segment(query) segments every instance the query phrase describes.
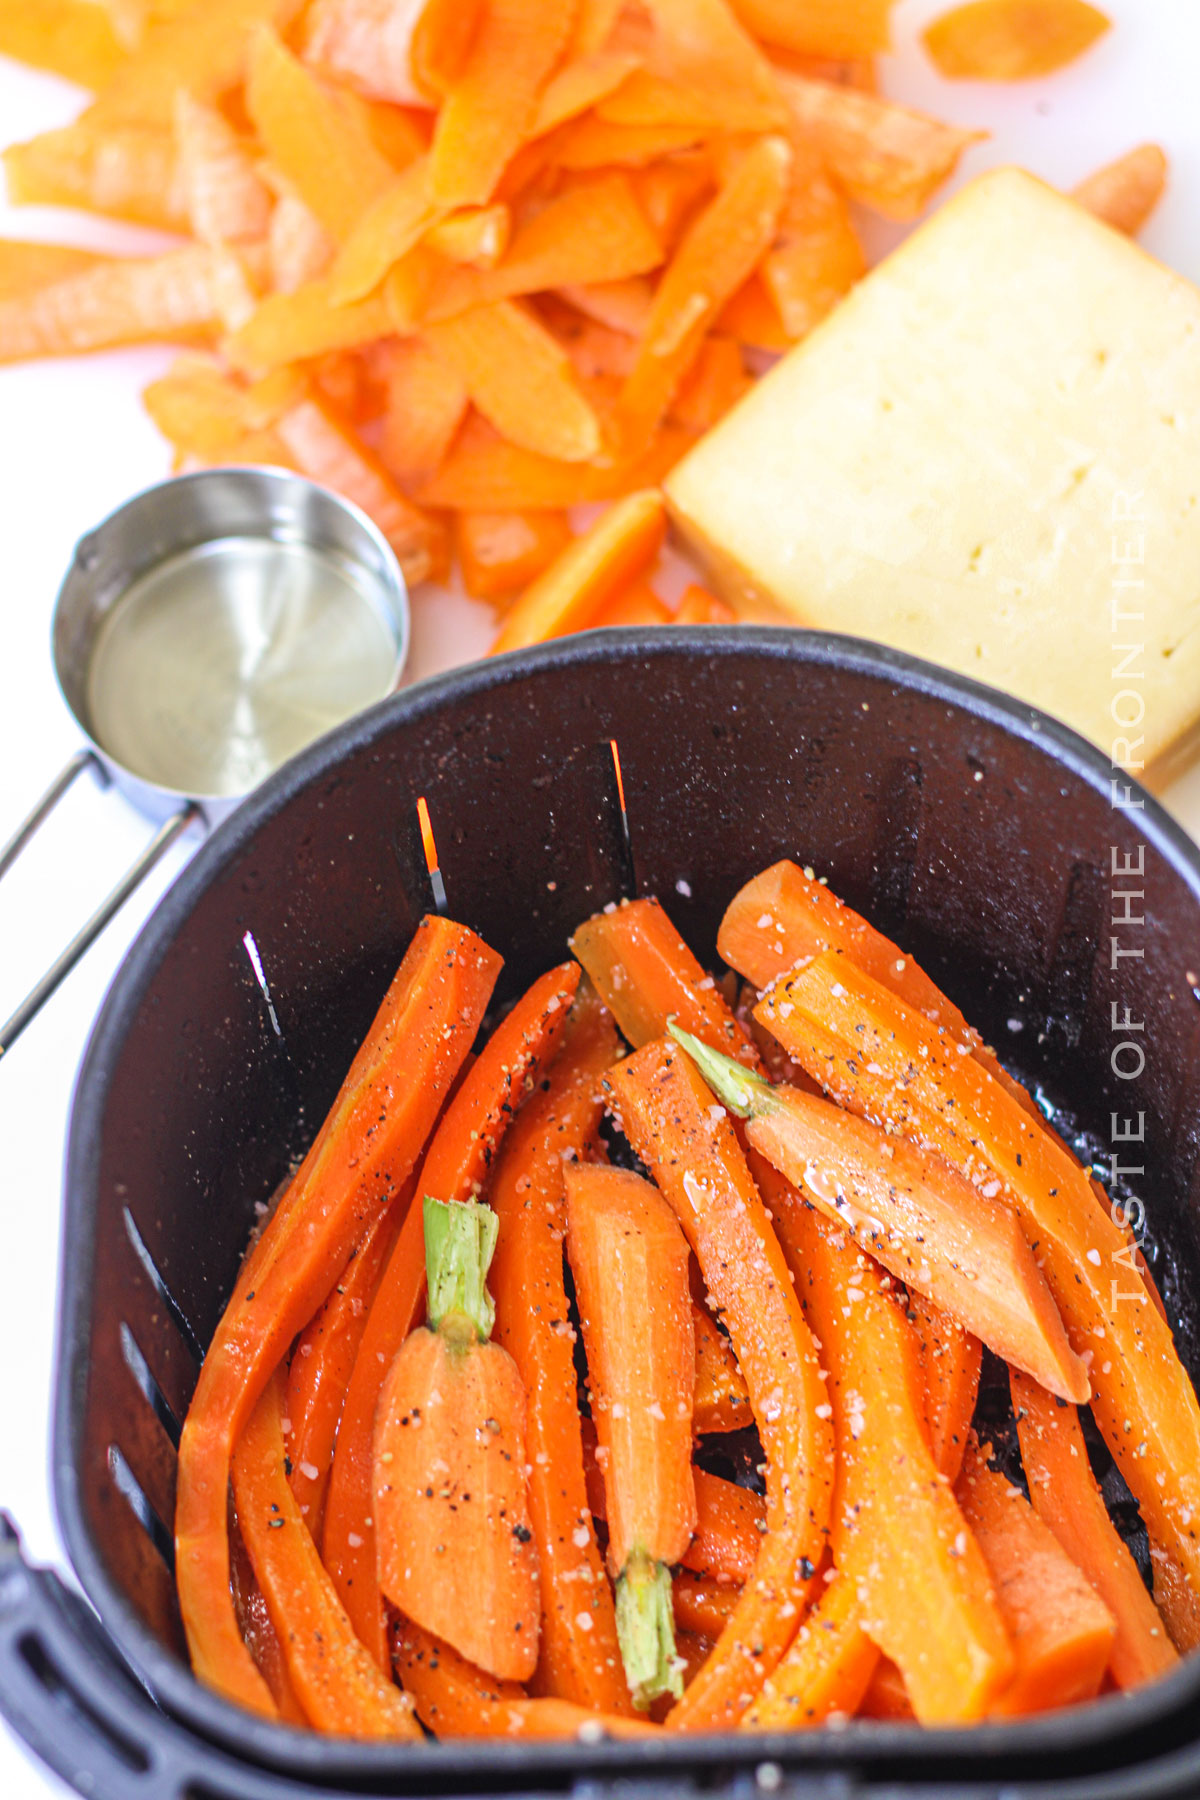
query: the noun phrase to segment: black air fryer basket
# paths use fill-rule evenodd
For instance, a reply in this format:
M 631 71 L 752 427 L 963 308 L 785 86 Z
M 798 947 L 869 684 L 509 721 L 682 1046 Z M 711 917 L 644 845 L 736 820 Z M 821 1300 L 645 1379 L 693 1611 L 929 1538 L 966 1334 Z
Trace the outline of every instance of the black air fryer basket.
M 414 802 L 428 797 L 450 910 L 505 954 L 502 1000 L 558 959 L 582 917 L 629 892 L 658 893 L 700 957 L 712 962 L 720 912 L 742 881 L 783 854 L 809 864 L 923 963 L 1022 1074 L 1106 1146 L 1111 1113 L 1143 1115 L 1150 1254 L 1189 1368 L 1197 1370 L 1200 1194 L 1200 856 L 1148 796 L 1116 809 L 1110 764 L 1070 732 L 1006 698 L 911 659 L 856 641 L 791 631 L 713 628 L 592 634 L 423 683 L 332 734 L 272 778 L 202 849 L 145 929 L 110 991 L 78 1080 L 68 1154 L 54 1460 L 55 1497 L 73 1566 L 94 1614 L 50 1574 L 25 1567 L 14 1534 L 0 1544 L 0 1705 L 39 1754 L 95 1800 L 270 1800 L 338 1793 L 399 1795 L 785 1793 L 839 1797 L 859 1791 L 1151 1796 L 1200 1786 L 1200 1749 L 1189 1748 L 1200 1661 L 1147 1690 L 1039 1719 L 958 1732 L 855 1723 L 842 1730 L 599 1745 L 482 1743 L 381 1746 L 318 1738 L 252 1718 L 198 1686 L 184 1658 L 170 1566 L 175 1445 L 197 1372 L 261 1204 L 315 1130 L 431 895 Z M 1143 956 L 1110 961 L 1112 886 L 1144 888 Z M 1113 1005 L 1144 1021 L 1145 1069 L 1127 1081 L 1111 1069 Z M 1144 844 L 1144 880 L 1112 882 L 1113 856 L 1136 861 Z M 618 743 L 629 827 L 619 804 L 610 739 Z M 247 950 L 249 933 L 270 987 L 268 1006 Z

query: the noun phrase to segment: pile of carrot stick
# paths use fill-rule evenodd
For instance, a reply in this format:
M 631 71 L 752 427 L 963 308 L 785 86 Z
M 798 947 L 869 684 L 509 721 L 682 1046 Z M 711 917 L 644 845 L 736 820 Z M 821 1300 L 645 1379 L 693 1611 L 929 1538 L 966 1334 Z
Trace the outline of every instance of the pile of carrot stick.
M 1097 1184 L 951 1001 L 910 957 L 793 862 L 754 877 L 730 902 L 717 939 L 725 974 L 706 972 L 655 899 L 610 906 L 578 927 L 568 960 L 544 973 L 480 1042 L 502 960 L 465 925 L 424 919 L 326 1121 L 250 1250 L 203 1366 L 180 1443 L 176 1529 L 179 1600 L 196 1674 L 216 1691 L 270 1719 L 354 1737 L 636 1737 L 661 1731 L 804 1730 L 853 1715 L 930 1725 L 1002 1719 L 1074 1704 L 1163 1675 L 1200 1640 L 1200 1410 L 1148 1267 Z M 1087 1408 L 1133 1495 L 1149 1540 L 1153 1593 L 1110 1519 L 1090 1463 L 1081 1415 Z M 984 1347 L 1006 1363 L 1023 1476 L 973 1429 Z

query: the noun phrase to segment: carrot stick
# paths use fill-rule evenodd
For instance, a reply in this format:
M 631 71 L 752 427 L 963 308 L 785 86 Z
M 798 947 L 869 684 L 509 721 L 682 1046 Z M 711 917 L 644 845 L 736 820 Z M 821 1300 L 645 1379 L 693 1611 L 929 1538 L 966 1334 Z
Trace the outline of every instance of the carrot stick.
M 218 323 L 215 292 L 215 253 L 205 246 L 191 245 L 153 258 L 106 258 L 37 291 L 0 301 L 0 363 L 53 355 L 71 355 L 133 343 L 157 341 L 192 342 L 210 339 Z
M 946 78 L 1015 81 L 1045 77 L 1075 60 L 1111 26 L 1108 17 L 1085 0 L 1040 0 L 1033 6 L 1026 0 L 969 0 L 938 16 L 923 32 L 924 45 L 938 70 Z
M 542 92 L 535 120 L 527 135 L 533 141 L 544 136 L 566 122 L 588 112 L 601 100 L 619 86 L 638 65 L 635 56 L 614 52 L 595 51 L 580 56 L 562 66 L 551 78 Z
M 231 1561 L 231 1585 L 238 1622 L 248 1649 L 267 1685 L 282 1722 L 307 1727 L 308 1720 L 290 1679 L 281 1641 L 270 1616 L 265 1597 L 255 1575 L 242 1534 L 234 1518 L 230 1533 Z
M 425 237 L 428 246 L 450 261 L 480 272 L 492 271 L 505 255 L 510 241 L 512 219 L 509 205 L 494 203 L 488 206 L 451 213 L 430 228 Z
M 854 1571 L 836 1572 L 830 1564 L 828 1583 L 818 1583 L 816 1600 L 787 1653 L 742 1723 L 747 1728 L 808 1730 L 836 1716 L 853 1717 L 867 1693 L 880 1662 L 881 1652 L 863 1627 L 866 1611 Z
M 673 622 L 678 625 L 689 624 L 717 624 L 735 622 L 737 615 L 731 607 L 696 583 L 691 583 L 685 591 L 675 612 Z
M 256 28 L 272 28 L 284 33 L 300 9 L 299 0 L 210 0 L 202 7 L 186 7 L 151 24 L 137 50 L 126 58 L 84 117 L 104 125 L 125 122 L 170 128 L 176 93 L 183 87 L 199 101 L 216 102 L 244 79 L 249 42 Z
M 528 1698 L 518 1684 L 491 1679 L 445 1645 L 406 1619 L 398 1619 L 393 1628 L 392 1644 L 397 1672 L 406 1690 L 412 1695 L 420 1720 L 439 1737 L 508 1737 L 532 1740 L 577 1738 L 586 1743 L 601 1742 L 606 1738 L 643 1738 L 654 1734 L 657 1728 L 643 1720 L 597 1711 L 554 1697 Z
M 412 33 L 410 56 L 412 74 L 419 89 L 432 98 L 444 98 L 460 75 L 467 61 L 483 8 L 483 0 L 427 0 L 418 13 Z
M 330 298 L 338 306 L 366 298 L 380 286 L 392 267 L 413 248 L 444 213 L 430 198 L 428 190 L 428 157 L 420 157 L 381 187 L 357 217 L 350 232 L 342 232 L 344 240 L 331 273 Z
M 1112 1524 L 1092 1472 L 1076 1409 L 1055 1400 L 1030 1378 L 1010 1369 L 1010 1382 L 1023 1462 L 1033 1508 L 1112 1613 L 1117 1625 L 1108 1667 L 1118 1687 L 1131 1688 L 1167 1671 L 1179 1660 L 1131 1554 Z
M 941 1473 L 953 1482 L 959 1474 L 977 1398 L 982 1364 L 981 1341 L 917 1291 L 908 1290 L 907 1315 L 918 1336 L 923 1377 L 925 1418 L 933 1460 Z
M 475 597 L 493 600 L 526 586 L 552 564 L 573 539 L 565 515 L 555 511 L 460 512 L 456 525 L 456 545 L 465 588 Z
M 549 331 L 527 309 L 504 299 L 424 327 L 424 336 L 460 377 L 469 396 L 482 414 L 510 441 L 538 453 L 568 461 L 588 461 L 601 447 L 600 425 L 576 379 L 569 357 Z
M 37 241 L 0 239 L 0 302 L 15 298 L 23 298 L 68 277 L 94 266 L 100 259 L 96 252 Z
M 792 170 L 788 195 L 780 218 L 778 239 L 762 261 L 762 276 L 790 339 L 797 342 L 825 317 L 867 270 L 863 249 L 854 230 L 846 200 L 827 173 L 822 159 L 800 133 L 791 136 Z
M 670 1565 L 682 1559 L 696 1528 L 696 1495 L 691 1463 L 692 1433 L 691 1405 L 695 1376 L 687 1245 L 672 1210 L 651 1185 L 635 1174 L 598 1164 L 580 1164 L 564 1171 L 568 1221 L 567 1251 L 575 1283 L 587 1359 L 593 1415 L 600 1440 L 598 1458 L 604 1473 L 609 1534 L 608 1564 L 616 1580 L 617 1629 L 626 1675 L 635 1704 L 643 1710 L 664 1692 L 681 1697 L 670 1606 Z
M 633 459 L 621 458 L 604 467 L 556 460 L 524 449 L 505 440 L 477 414 L 471 414 L 438 473 L 417 488 L 415 497 L 424 505 L 467 510 L 562 509 L 577 505 L 613 501 L 658 485 L 695 440 L 695 434 L 675 426 L 665 425 L 647 451 Z
M 1000 1355 L 1026 1369 L 1064 1398 L 1086 1400 L 1091 1392 L 1086 1365 L 1071 1349 L 1055 1301 L 1012 1209 L 939 1159 L 893 1140 L 881 1128 L 784 1083 L 774 1087 L 671 1022 L 671 1033 L 693 1058 L 719 1099 L 746 1122 L 746 1141 L 892 1273 L 944 1308 Z
M 724 131 L 763 132 L 779 126 L 785 119 L 774 71 L 764 54 L 724 0 L 647 0 L 647 7 L 656 28 L 655 71 L 709 101 Z
M 414 78 L 412 55 L 415 34 L 413 14 L 421 4 L 394 5 L 382 0 L 313 0 L 305 8 L 302 19 L 302 51 L 305 61 L 327 74 L 334 74 L 359 92 L 371 94 L 377 101 L 391 102 L 393 111 L 422 102 L 424 97 Z M 470 9 L 464 4 L 457 9 L 461 18 Z
M 396 340 L 388 352 L 385 377 L 387 399 L 379 450 L 385 466 L 401 485 L 409 490 L 435 478 L 467 413 L 470 404 L 465 387 L 456 371 L 421 337 Z
M 727 1117 L 715 1113 L 709 1092 L 691 1062 L 668 1040 L 650 1043 L 612 1071 L 605 1084 L 627 1136 L 682 1222 L 708 1291 L 729 1329 L 735 1354 L 747 1383 L 767 1462 L 767 1529 L 756 1568 L 706 1665 L 668 1719 L 675 1730 L 735 1724 L 791 1641 L 825 1542 L 833 1478 L 832 1432 L 816 1348 L 797 1301 L 783 1254 Z
M 541 1090 L 526 1104 L 510 1132 L 492 1182 L 491 1198 L 500 1226 L 493 1266 L 497 1340 L 513 1356 L 528 1393 L 529 1508 L 541 1575 L 541 1650 L 536 1682 L 538 1692 L 606 1712 L 633 1712 L 620 1660 L 613 1598 L 591 1524 L 562 1248 L 566 1225 L 564 1162 L 584 1154 L 595 1137 L 602 1109 L 598 1083 L 618 1052 L 612 1018 L 589 989 L 577 997 L 562 1048 Z
M 698 1467 L 692 1467 L 696 1504 L 696 1530 L 679 1560 L 681 1566 L 708 1580 L 739 1587 L 752 1577 L 765 1527 L 765 1506 L 756 1493 Z M 607 1519 L 606 1480 L 599 1456 L 595 1425 L 585 1420 L 583 1437 L 588 1500 L 594 1518 Z
M 410 1703 L 380 1671 L 358 1640 L 324 1569 L 285 1475 L 286 1460 L 280 1410 L 282 1379 L 276 1374 L 263 1391 L 238 1440 L 232 1460 L 233 1488 L 239 1524 L 286 1660 L 289 1679 L 310 1724 L 319 1730 L 363 1738 L 421 1738 Z
M 187 230 L 185 196 L 177 176 L 177 156 L 172 134 L 163 126 L 116 125 L 103 126 L 85 117 L 62 129 L 44 132 L 4 149 L 3 160 L 8 197 L 12 204 L 36 204 L 80 207 L 164 230 Z
M 696 1367 L 693 1400 L 693 1428 L 696 1436 L 740 1430 L 754 1422 L 747 1387 L 730 1346 L 704 1307 L 693 1301 L 693 1326 L 696 1349 Z
M 605 601 L 643 571 L 656 556 L 665 534 L 665 513 L 661 493 L 653 490 L 634 493 L 614 505 L 587 531 L 564 550 L 560 557 L 530 586 L 508 614 L 492 648 L 492 655 L 534 644 L 573 631 Z
M 222 114 L 181 90 L 176 97 L 174 125 L 179 161 L 179 175 L 187 194 L 187 211 L 193 237 L 211 244 L 259 240 L 268 229 L 272 198 L 254 166 L 251 155 Z
M 128 54 L 104 8 L 81 0 L 43 0 L 41 5 L 31 6 L 24 0 L 0 0 L 0 55 L 48 71 L 92 90 L 103 88 L 118 73 Z
M 687 1570 L 676 1570 L 672 1584 L 673 1615 L 677 1629 L 708 1637 L 717 1644 L 737 1613 L 741 1602 L 741 1594 L 737 1588 Z
M 740 344 L 734 338 L 713 334 L 706 338 L 689 373 L 672 402 L 670 415 L 681 424 L 702 431 L 710 429 L 752 387 L 752 378 L 746 373 Z M 721 605 L 713 599 L 713 607 Z M 725 614 L 733 616 L 726 607 Z
M 375 1530 L 371 1522 L 372 1434 L 381 1388 L 392 1360 L 418 1321 L 425 1293 L 426 1260 L 422 1206 L 409 1207 L 371 1307 L 346 1394 L 330 1478 L 322 1542 L 322 1555 L 356 1629 L 385 1668 L 387 1655 L 385 1624 L 376 1570 Z M 415 1182 L 415 1191 L 463 1201 L 479 1191 L 528 1080 L 535 1084 L 559 1041 L 578 976 L 570 963 L 541 977 L 499 1025 L 442 1115 Z
M 334 242 L 308 207 L 294 193 L 286 192 L 276 200 L 268 229 L 267 244 L 270 288 L 277 294 L 291 293 L 327 271 L 335 250 Z
M 999 1608 L 1012 1639 L 1015 1663 L 1011 1681 L 992 1702 L 992 1716 L 1013 1716 L 1075 1704 L 1096 1695 L 1110 1657 L 1116 1629 L 1112 1614 L 1018 1489 L 987 1465 L 987 1452 L 972 1441 L 955 1492 L 993 1576 Z
M 329 278 L 322 274 L 286 291 L 265 296 L 244 324 L 232 333 L 225 346 L 230 363 L 247 374 L 260 376 L 300 360 L 307 360 L 331 351 L 366 345 L 390 331 L 390 317 L 385 303 L 377 296 L 341 307 L 334 302 Z
M 1072 196 L 1078 203 L 1113 227 L 1131 235 L 1139 231 L 1156 206 L 1165 188 L 1168 168 L 1166 155 L 1156 143 L 1145 143 L 1096 171 L 1072 189 Z
M 772 45 L 808 56 L 831 59 L 869 57 L 890 47 L 889 14 L 894 0 L 841 0 L 833 7 L 824 0 L 733 0 L 734 11 L 754 36 Z
M 1165 1322 L 1139 1275 L 1135 1250 L 1099 1205 L 1085 1171 L 969 1056 L 960 1056 L 928 1022 L 841 958 L 825 953 L 778 987 L 758 1011 L 786 1049 L 838 1099 L 939 1154 L 978 1184 L 1004 1189 L 1032 1242 L 1077 1354 L 1091 1353 L 1092 1412 L 1141 1509 L 1153 1546 L 1176 1565 L 1185 1591 L 1200 1594 L 1200 1545 L 1191 1523 L 1200 1513 L 1200 1405 Z
M 387 1193 L 403 1186 L 486 1007 L 501 961 L 472 931 L 448 921 L 428 917 L 422 922 L 329 1114 L 241 1277 L 207 1352 L 181 1437 L 177 1473 L 176 1572 L 182 1613 L 195 1671 L 207 1684 L 256 1711 L 271 1714 L 271 1699 L 242 1642 L 230 1599 L 227 1490 L 232 1450 L 242 1428 L 285 1348 L 325 1296 Z

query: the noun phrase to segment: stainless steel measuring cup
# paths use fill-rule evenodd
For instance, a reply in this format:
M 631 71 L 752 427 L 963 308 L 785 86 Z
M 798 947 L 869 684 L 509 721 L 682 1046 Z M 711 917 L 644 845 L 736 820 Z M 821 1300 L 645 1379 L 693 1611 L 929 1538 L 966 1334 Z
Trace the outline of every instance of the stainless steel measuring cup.
M 216 824 L 271 771 L 318 736 L 393 689 L 404 667 L 410 630 L 408 595 L 399 564 L 382 534 L 357 508 L 297 475 L 270 468 L 221 468 L 174 478 L 133 498 L 80 541 L 58 596 L 53 617 L 53 658 L 60 689 L 86 740 L 0 851 L 1 878 L 84 769 L 115 785 L 159 827 L 143 852 L 0 1030 L 2 1056 L 167 849 L 191 824 Z

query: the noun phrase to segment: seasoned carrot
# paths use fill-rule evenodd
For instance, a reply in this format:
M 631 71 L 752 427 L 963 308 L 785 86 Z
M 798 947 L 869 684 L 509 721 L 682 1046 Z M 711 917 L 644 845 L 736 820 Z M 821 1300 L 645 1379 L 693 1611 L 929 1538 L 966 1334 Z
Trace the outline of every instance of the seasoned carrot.
M 232 1446 L 287 1345 L 322 1301 L 387 1193 L 404 1184 L 484 1013 L 501 961 L 474 933 L 449 921 L 428 917 L 422 922 L 329 1114 L 241 1277 L 208 1350 L 184 1426 L 177 1460 L 176 1569 L 181 1608 L 196 1673 L 210 1685 L 255 1711 L 271 1713 L 271 1700 L 242 1643 L 229 1596 L 227 1490 Z
M 901 1723 L 916 1723 L 916 1718 L 901 1672 L 890 1659 L 880 1658 L 858 1709 L 859 1716 Z
M 237 1441 L 232 1460 L 233 1489 L 239 1525 L 286 1661 L 289 1680 L 309 1723 L 317 1729 L 350 1737 L 420 1739 L 410 1700 L 378 1669 L 357 1637 L 334 1591 L 288 1483 L 280 1407 L 282 1381 L 278 1374 L 265 1388 Z
M 556 1697 L 528 1698 L 519 1684 L 491 1679 L 450 1648 L 406 1619 L 397 1619 L 391 1631 L 395 1668 L 423 1723 L 439 1737 L 507 1737 L 533 1740 L 579 1738 L 588 1743 L 609 1738 L 644 1738 L 655 1734 L 656 1728 L 645 1720 L 596 1711 Z
M 284 32 L 300 9 L 300 0 L 208 0 L 204 7 L 186 7 L 151 24 L 137 50 L 125 58 L 116 74 L 97 97 L 85 118 L 101 124 L 131 123 L 171 128 L 176 93 L 183 87 L 198 101 L 215 102 L 237 85 L 244 75 L 249 41 L 256 29 L 263 26 Z
M 1167 159 L 1161 147 L 1154 143 L 1145 143 L 1094 172 L 1072 190 L 1072 196 L 1078 203 L 1115 228 L 1132 235 L 1140 229 L 1155 208 L 1165 188 L 1168 170 Z
M 685 591 L 675 612 L 673 622 L 677 624 L 717 624 L 734 622 L 737 615 L 727 604 L 696 583 L 691 583 Z
M 483 205 L 490 200 L 505 166 L 520 146 L 535 119 L 541 93 L 564 51 L 573 22 L 574 0 L 483 0 L 479 22 L 463 65 L 440 109 L 433 142 L 430 184 L 434 200 L 446 206 Z
M 160 229 L 179 230 L 187 228 L 186 196 L 179 175 L 175 143 L 169 129 L 126 124 L 103 126 L 86 116 L 64 128 L 44 132 L 23 143 L 12 144 L 2 153 L 9 201 L 15 204 L 63 205 L 84 208 Z
M 346 1394 L 330 1478 L 321 1553 L 359 1634 L 385 1667 L 387 1654 L 384 1618 L 376 1571 L 375 1531 L 371 1522 L 372 1434 L 382 1383 L 395 1355 L 418 1321 L 425 1292 L 426 1257 L 422 1206 L 409 1207 L 370 1310 Z M 441 1116 L 414 1185 L 418 1197 L 429 1191 L 453 1201 L 466 1200 L 479 1191 L 528 1081 L 535 1084 L 561 1038 L 578 975 L 570 963 L 540 978 L 498 1027 Z
M 656 489 L 633 493 L 611 507 L 591 528 L 575 540 L 526 591 L 510 611 L 491 649 L 494 655 L 568 633 L 649 566 L 657 554 L 665 533 L 665 512 L 661 495 Z
M 981 1190 L 943 1160 L 896 1141 L 868 1120 L 855 1118 L 821 1098 L 783 1084 L 773 1086 L 671 1022 L 670 1030 L 696 1063 L 719 1099 L 746 1122 L 747 1141 L 885 1268 L 945 1309 L 1001 1356 L 1027 1370 L 1064 1398 L 1085 1401 L 1091 1392 L 1086 1365 L 1071 1349 L 1058 1309 L 1014 1211 L 1003 1201 Z
M 256 170 L 249 148 L 239 139 L 223 115 L 182 90 L 176 96 L 174 122 L 180 180 L 185 191 L 188 217 L 193 236 L 203 243 L 216 244 L 261 240 L 268 228 L 273 197 Z
M 1164 1319 L 1138 1272 L 1137 1252 L 1103 1209 L 1080 1165 L 970 1056 L 962 1056 L 929 1022 L 846 961 L 825 952 L 774 990 L 758 1011 L 784 1045 L 839 1101 L 939 1153 L 977 1184 L 1007 1193 L 1037 1253 L 1077 1355 L 1090 1352 L 1093 1414 L 1142 1511 L 1153 1547 L 1177 1566 L 1183 1591 L 1200 1594 L 1200 1544 L 1190 1523 L 1200 1512 L 1200 1406 Z
M 106 258 L 37 291 L 0 301 L 0 363 L 41 356 L 78 354 L 125 344 L 161 340 L 178 342 L 203 341 L 212 336 L 217 324 L 214 253 L 206 247 L 190 245 L 154 258 Z
M 982 1364 L 981 1341 L 917 1291 L 909 1289 L 907 1312 L 919 1340 L 924 1396 L 924 1413 L 932 1456 L 940 1472 L 953 1482 L 959 1474 L 977 1398 Z
M 940 73 L 947 78 L 1018 81 L 1047 76 L 1075 60 L 1109 29 L 1110 19 L 1086 0 L 968 0 L 936 18 L 923 32 L 924 45 Z
M 671 611 L 645 580 L 635 582 L 607 601 L 581 628 L 627 627 L 665 624 L 671 621 Z
M 890 46 L 889 15 L 895 0 L 841 0 L 833 7 L 824 0 L 732 0 L 734 11 L 752 33 L 769 44 L 812 57 L 835 59 L 869 57 Z
M 693 1300 L 693 1325 L 696 1349 L 696 1369 L 693 1402 L 693 1427 L 697 1436 L 740 1430 L 753 1422 L 747 1387 L 728 1342 L 704 1307 Z
M 1075 1704 L 1096 1695 L 1111 1655 L 1116 1626 L 1112 1614 L 1019 1490 L 1011 1486 L 1004 1476 L 988 1467 L 987 1450 L 971 1442 L 955 1492 L 994 1578 L 998 1604 L 1012 1641 L 1015 1665 L 1010 1683 L 992 1700 L 992 1716 L 1013 1716 Z
M 576 1288 L 606 1492 L 609 1570 L 616 1579 L 617 1628 L 626 1675 L 636 1705 L 644 1709 L 662 1693 L 683 1694 L 675 1666 L 669 1566 L 682 1558 L 696 1529 L 696 1496 L 691 1461 L 695 1352 L 692 1334 L 687 1245 L 672 1210 L 651 1185 L 635 1174 L 599 1164 L 580 1164 L 564 1172 L 568 1222 L 567 1250 Z
M 442 215 L 442 210 L 433 204 L 428 191 L 428 159 L 423 156 L 392 177 L 359 212 L 352 228 L 346 234 L 330 275 L 330 299 L 336 307 L 364 299 L 380 286 L 392 267 L 414 247 Z
M 412 74 L 419 90 L 432 99 L 444 98 L 461 75 L 470 53 L 472 43 L 479 26 L 485 0 L 424 0 L 418 11 L 412 31 L 410 58 Z
M 1142 1581 L 1137 1565 L 1112 1523 L 1090 1467 L 1086 1446 L 1076 1410 L 1054 1399 L 1028 1377 L 1010 1369 L 1012 1396 L 1024 1467 L 1034 1510 L 1111 1611 L 1117 1625 L 1108 1667 L 1118 1688 L 1131 1688 L 1169 1670 L 1178 1660 L 1164 1625 Z
M 825 1542 L 834 1470 L 832 1432 L 818 1354 L 796 1298 L 781 1248 L 727 1117 L 713 1109 L 709 1092 L 694 1066 L 668 1039 L 650 1043 L 614 1069 L 605 1081 L 623 1129 L 684 1226 L 713 1303 L 728 1327 L 735 1354 L 746 1380 L 766 1455 L 767 1528 L 756 1569 L 710 1658 L 669 1718 L 673 1729 L 736 1724 L 792 1638 Z
M 830 1564 L 827 1581 L 818 1582 L 815 1601 L 784 1658 L 743 1720 L 746 1729 L 809 1729 L 820 1725 L 834 1716 L 853 1716 L 869 1689 L 882 1657 L 879 1648 L 863 1627 L 867 1612 L 854 1569 L 838 1572 Z
M 127 51 L 104 7 L 81 0 L 45 0 L 33 7 L 25 0 L 0 0 L 0 55 L 58 75 L 93 91 L 111 81 L 127 58 Z
M 388 1601 L 427 1631 L 442 1638 L 484 1671 L 507 1680 L 527 1681 L 537 1667 L 540 1608 L 537 1557 L 527 1505 L 526 1395 L 512 1356 L 491 1339 L 494 1309 L 486 1282 L 498 1228 L 496 1216 L 483 1202 L 439 1200 L 426 1192 L 423 1204 L 429 1323 L 409 1334 L 390 1366 L 380 1393 L 373 1432 L 373 1515 L 379 1586 Z
M 715 323 L 715 328 L 731 336 L 747 349 L 765 351 L 774 355 L 786 353 L 791 344 L 773 297 L 764 284 L 761 265 L 731 297 L 722 309 Z
M 420 487 L 415 496 L 426 505 L 468 510 L 559 509 L 581 504 L 616 501 L 648 489 L 660 483 L 695 441 L 695 433 L 666 425 L 646 452 L 632 458 L 619 458 L 603 467 L 567 462 L 543 456 L 506 441 L 478 415 L 470 415 L 439 473 Z
M 737 1587 L 684 1569 L 678 1569 L 673 1576 L 672 1589 L 673 1614 L 677 1629 L 706 1637 L 716 1646 L 738 1609 L 742 1595 Z
M 561 1050 L 541 1089 L 522 1110 L 507 1139 L 489 1194 L 500 1225 L 492 1272 L 496 1314 L 495 1337 L 513 1357 L 528 1392 L 529 1507 L 541 1572 L 541 1650 L 536 1684 L 537 1692 L 608 1712 L 633 1712 L 620 1660 L 613 1598 L 591 1524 L 562 1248 L 566 1230 L 564 1165 L 585 1153 L 595 1138 L 602 1110 L 598 1081 L 617 1056 L 617 1036 L 610 1016 L 591 989 L 583 989 L 576 1000 Z
M 555 338 L 537 321 L 532 312 L 512 301 L 502 300 L 424 327 L 425 337 L 458 374 L 474 404 L 510 441 L 538 453 L 568 461 L 587 461 L 602 447 L 599 421 L 576 381 L 570 360 Z
M 611 329 L 638 339 L 643 333 L 649 317 L 653 294 L 650 282 L 641 276 L 617 281 L 594 282 L 583 284 L 566 284 L 560 290 L 561 298 L 586 316 Z
M 564 513 L 549 511 L 513 511 L 505 512 L 460 512 L 456 524 L 456 548 L 466 590 L 475 597 L 495 600 L 527 585 L 545 570 L 565 550 L 573 535 Z
M 408 490 L 435 478 L 470 407 L 465 387 L 456 371 L 421 337 L 397 340 L 389 346 L 385 368 L 386 405 L 379 451 L 386 468 Z
M 234 1519 L 230 1533 L 231 1561 L 231 1585 L 238 1622 L 247 1646 L 267 1685 L 282 1722 L 307 1727 L 308 1720 L 292 1685 L 279 1636 L 275 1629 L 261 1588 L 258 1583 L 240 1530 Z
M 570 946 L 611 1009 L 624 1035 L 635 1049 L 662 1035 L 672 1019 L 707 1043 L 734 1056 L 752 1070 L 760 1065 L 747 1031 L 734 1016 L 711 975 L 707 975 L 656 898 L 646 897 L 597 913 L 577 928 Z
M 688 229 L 658 285 L 637 362 L 621 393 L 619 413 L 625 440 L 628 446 L 642 445 L 649 439 L 698 353 L 707 331 L 723 306 L 749 276 L 773 239 L 786 194 L 791 154 L 786 138 L 771 136 L 758 139 L 735 164 L 713 200 Z

